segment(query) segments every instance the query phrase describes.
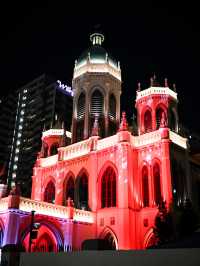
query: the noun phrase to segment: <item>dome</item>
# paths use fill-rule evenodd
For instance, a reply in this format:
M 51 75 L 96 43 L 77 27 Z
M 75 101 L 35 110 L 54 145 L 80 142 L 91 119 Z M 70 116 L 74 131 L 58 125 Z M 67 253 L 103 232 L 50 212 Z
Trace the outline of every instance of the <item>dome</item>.
M 107 52 L 101 45 L 104 39 L 104 37 L 103 35 L 98 33 L 95 33 L 90 36 L 90 39 L 93 45 L 90 48 L 83 52 L 76 62 L 76 68 L 83 65 L 88 61 L 86 60 L 90 60 L 90 63 L 94 63 L 98 64 L 109 62 L 109 64 L 117 68 L 118 66 L 118 62 L 109 54 Z

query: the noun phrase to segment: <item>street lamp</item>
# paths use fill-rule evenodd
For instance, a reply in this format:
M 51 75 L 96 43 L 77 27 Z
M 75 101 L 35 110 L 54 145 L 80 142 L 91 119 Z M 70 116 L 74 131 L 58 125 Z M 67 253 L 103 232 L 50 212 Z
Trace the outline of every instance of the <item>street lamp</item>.
M 33 232 L 34 218 L 35 211 L 33 209 L 31 212 L 31 221 L 30 228 L 29 243 L 29 247 L 28 251 L 31 252 L 32 237 Z

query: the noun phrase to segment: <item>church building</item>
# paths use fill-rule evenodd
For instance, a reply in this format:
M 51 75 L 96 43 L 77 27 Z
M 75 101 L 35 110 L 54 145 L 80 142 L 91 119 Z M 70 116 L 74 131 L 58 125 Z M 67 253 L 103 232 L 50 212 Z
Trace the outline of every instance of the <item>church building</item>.
M 103 47 L 104 36 L 100 33 L 93 33 L 90 37 L 91 47 L 81 55 L 75 63 L 72 84 L 74 95 L 73 99 L 72 138 L 71 144 L 66 146 L 66 133 L 64 129 L 52 128 L 43 132 L 41 153 L 39 153 L 33 169 L 31 198 L 21 198 L 15 186 L 9 196 L 0 198 L 0 243 L 2 247 L 8 244 L 22 244 L 27 251 L 37 252 L 58 251 L 75 251 L 82 250 L 87 240 L 103 241 L 107 249 L 118 250 L 144 249 L 153 244 L 155 239 L 153 231 L 159 204 L 165 201 L 167 209 L 173 201 L 178 206 L 191 197 L 191 190 L 187 139 L 179 135 L 178 98 L 175 86 L 170 88 L 166 78 L 160 86 L 155 77 L 151 78 L 149 87 L 143 90 L 138 83 L 135 102 L 131 108 L 135 107 L 137 111 L 137 134 L 132 134 L 129 130 L 125 113 L 120 111 L 121 82 L 121 70 L 120 65 Z M 177 170 L 177 165 L 181 166 L 182 172 Z M 30 232 L 32 228 L 32 239 L 30 242 Z M 33 238 L 33 230 L 38 231 Z

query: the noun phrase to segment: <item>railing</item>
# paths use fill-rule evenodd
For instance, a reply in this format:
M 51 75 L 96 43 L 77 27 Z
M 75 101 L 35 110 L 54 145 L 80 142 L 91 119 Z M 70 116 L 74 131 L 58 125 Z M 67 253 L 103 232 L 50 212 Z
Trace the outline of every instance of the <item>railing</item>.
M 170 139 L 171 141 L 181 147 L 185 149 L 187 149 L 187 138 L 185 138 L 181 136 L 174 132 L 170 131 L 170 135 L 169 133 Z
M 31 210 L 35 210 L 37 214 L 41 214 L 45 215 L 52 216 L 60 218 L 65 218 L 65 219 L 69 218 L 69 215 L 68 208 L 64 206 L 55 205 L 50 203 L 37 201 L 21 197 L 20 196 L 20 200 L 19 209 L 23 211 L 30 212 Z
M 53 155 L 46 158 L 40 158 L 39 161 L 39 166 L 42 167 L 46 167 L 56 164 L 58 160 L 58 154 L 54 155 Z
M 150 88 L 140 91 L 137 92 L 136 100 L 140 99 L 140 98 L 154 94 L 156 94 L 169 95 L 175 99 L 177 99 L 177 93 L 170 89 L 171 88 L 165 87 L 150 87 Z
M 161 135 L 159 130 L 158 130 L 148 133 L 138 136 L 131 136 L 131 143 L 134 147 L 138 147 L 151 144 L 156 142 L 160 140 L 161 140 Z
M 19 204 L 19 210 L 24 211 L 29 213 L 33 210 L 38 214 L 39 214 L 56 217 L 57 218 L 69 219 L 70 217 L 70 209 L 69 207 L 52 204 L 50 203 L 37 201 L 22 197 L 20 197 Z M 88 223 L 93 223 L 95 218 L 95 214 L 91 212 L 83 210 L 72 208 L 73 214 L 73 220 L 76 221 Z M 8 210 L 9 197 L 5 197 L 5 198 L 0 199 L 0 211 L 3 211 Z
M 63 154 L 61 159 L 64 160 L 70 159 L 81 156 L 87 154 L 91 151 L 92 141 L 91 139 L 87 139 L 87 140 L 82 141 L 71 145 L 63 148 L 60 148 L 59 151 L 60 152 Z
M 116 133 L 116 135 L 105 138 L 104 139 L 98 140 L 97 145 L 97 150 L 101 150 L 112 146 L 118 143 L 118 136 Z
M 105 73 L 109 73 L 119 80 L 121 81 L 121 73 L 120 69 L 118 69 L 108 63 L 104 62 L 100 63 L 91 63 L 86 61 L 85 64 L 83 64 L 74 69 L 74 73 L 73 78 L 76 78 L 81 75 L 87 72 L 92 72 Z
M 94 213 L 91 212 L 78 209 L 74 209 L 74 220 L 77 221 L 89 223 L 93 223 L 94 221 Z
M 60 136 L 62 136 L 64 132 L 64 130 L 62 129 L 50 129 L 48 130 L 44 132 L 43 131 L 42 137 L 44 137 L 52 135 L 57 136 L 55 135 Z

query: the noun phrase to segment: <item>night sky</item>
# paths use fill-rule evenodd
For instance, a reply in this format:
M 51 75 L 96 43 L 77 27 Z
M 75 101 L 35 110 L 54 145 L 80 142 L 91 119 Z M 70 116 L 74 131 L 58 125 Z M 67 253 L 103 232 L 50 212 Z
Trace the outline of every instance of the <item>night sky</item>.
M 137 84 L 140 80 L 142 88 L 146 88 L 149 84 L 149 79 L 155 73 L 159 81 L 164 84 L 164 78 L 167 77 L 170 85 L 176 83 L 179 100 L 179 112 L 181 122 L 189 128 L 200 133 L 200 107 L 199 98 L 200 82 L 199 73 L 200 69 L 199 10 L 196 5 L 192 5 L 192 1 L 185 4 L 181 1 L 175 1 L 182 4 L 176 6 L 168 1 L 163 1 L 158 5 L 149 1 L 144 2 L 125 9 L 115 4 L 113 9 L 109 8 L 102 2 L 93 2 L 90 8 L 78 9 L 78 1 L 75 7 L 70 7 L 65 0 L 65 5 L 55 1 L 51 4 L 30 5 L 30 1 L 26 4 L 15 3 L 17 4 L 4 4 L 1 8 L 0 23 L 1 27 L 0 38 L 0 80 L 1 88 L 0 95 L 6 95 L 42 74 L 46 73 L 66 83 L 69 87 L 71 84 L 74 62 L 78 57 L 90 44 L 89 36 L 95 24 L 100 24 L 105 36 L 104 46 L 121 64 L 123 82 L 122 87 L 122 110 L 127 111 L 129 118 L 133 111 Z

